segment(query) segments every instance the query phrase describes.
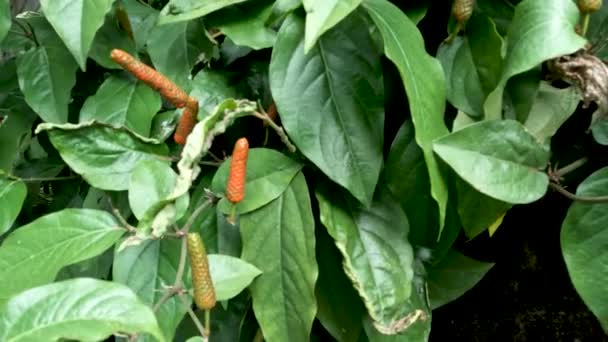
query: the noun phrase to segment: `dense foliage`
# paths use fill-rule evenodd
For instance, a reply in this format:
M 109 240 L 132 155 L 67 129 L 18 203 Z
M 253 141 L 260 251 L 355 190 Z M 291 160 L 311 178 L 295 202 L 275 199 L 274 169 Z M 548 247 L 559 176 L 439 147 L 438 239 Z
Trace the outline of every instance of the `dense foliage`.
M 454 241 L 493 234 L 514 205 L 528 205 L 555 191 L 573 201 L 561 228 L 561 249 L 573 286 L 600 323 L 608 332 L 608 160 L 608 68 L 601 59 L 608 57 L 608 8 L 599 1 L 549 0 L 457 0 L 453 2 L 366 0 L 65 0 L 15 1 L 0 0 L 0 341 L 94 340 L 199 341 L 306 341 L 333 338 L 339 341 L 428 341 L 433 310 L 457 298 L 474 286 L 494 264 L 470 258 L 457 249 Z M 571 172 L 587 172 L 575 191 L 566 187 Z M 564 123 L 573 118 L 582 124 L 563 133 Z

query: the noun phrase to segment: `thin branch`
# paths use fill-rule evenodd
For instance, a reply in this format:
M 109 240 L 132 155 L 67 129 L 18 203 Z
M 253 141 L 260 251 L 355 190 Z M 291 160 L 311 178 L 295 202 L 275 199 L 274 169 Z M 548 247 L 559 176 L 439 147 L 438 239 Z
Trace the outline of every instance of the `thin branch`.
M 582 166 L 588 162 L 588 158 L 587 157 L 583 157 L 555 171 L 555 174 L 560 177 L 562 177 L 571 172 L 577 169 Z
M 27 183 L 28 182 L 39 182 L 48 181 L 46 182 L 55 181 L 59 181 L 70 180 L 80 178 L 80 176 L 78 175 L 72 175 L 72 176 L 52 177 L 41 177 L 25 178 L 21 178 L 20 180 Z
M 181 300 L 189 315 L 199 331 L 200 334 L 204 339 L 206 341 L 208 340 L 208 336 L 206 336 L 204 327 L 194 312 L 191 307 L 184 298 L 182 294 L 177 297 Z
M 132 233 L 136 232 L 136 228 L 129 224 L 119 211 L 113 204 L 111 198 L 108 197 L 108 201 L 112 211 L 114 215 L 118 220 L 121 223 L 122 227 L 130 233 Z
M 188 232 L 191 227 L 194 223 L 196 219 L 202 212 L 203 211 L 211 205 L 214 201 L 213 199 L 208 199 L 195 209 L 195 211 L 191 214 L 186 223 L 182 228 L 177 234 L 187 235 Z
M 608 196 L 598 196 L 596 197 L 580 196 L 572 193 L 567 190 L 561 186 L 555 183 L 550 183 L 549 185 L 550 187 L 569 199 L 580 202 L 585 203 L 608 203 Z
M 261 107 L 260 109 L 261 113 L 256 111 L 252 113 L 252 115 L 262 120 L 274 130 L 279 136 L 282 142 L 287 146 L 288 150 L 292 153 L 296 151 L 296 147 L 291 143 L 288 137 L 282 127 L 278 126 L 268 115 Z

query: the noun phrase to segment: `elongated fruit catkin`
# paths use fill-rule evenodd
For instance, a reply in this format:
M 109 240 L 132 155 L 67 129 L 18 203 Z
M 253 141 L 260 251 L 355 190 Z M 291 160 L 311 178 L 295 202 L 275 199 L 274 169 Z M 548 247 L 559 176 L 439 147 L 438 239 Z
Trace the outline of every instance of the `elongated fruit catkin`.
M 131 73 L 137 78 L 160 93 L 167 101 L 179 108 L 185 107 L 190 97 L 179 87 L 161 73 L 148 66 L 142 62 L 136 59 L 128 53 L 119 49 L 113 49 L 111 52 L 111 58 L 122 67 Z
M 602 0 L 578 0 L 577 2 L 580 12 L 585 13 L 591 13 L 596 11 L 600 9 L 602 5 Z
M 452 14 L 454 18 L 457 22 L 462 23 L 466 22 L 471 17 L 474 8 L 475 2 L 474 0 L 454 0 L 452 8 Z
M 174 134 L 174 141 L 178 144 L 182 145 L 185 144 L 187 136 L 191 133 L 197 121 L 198 109 L 198 103 L 194 98 L 190 98 L 186 106 L 183 111 Z
M 226 188 L 226 197 L 231 203 L 236 204 L 243 200 L 245 194 L 246 174 L 247 162 L 249 146 L 247 138 L 239 138 L 236 143 L 233 150 L 232 158 L 229 175 Z
M 202 310 L 210 310 L 215 306 L 216 302 L 215 292 L 210 274 L 207 254 L 201 236 L 197 233 L 188 233 L 187 238 L 187 249 L 191 268 L 191 272 L 194 295 L 194 300 L 198 308 Z

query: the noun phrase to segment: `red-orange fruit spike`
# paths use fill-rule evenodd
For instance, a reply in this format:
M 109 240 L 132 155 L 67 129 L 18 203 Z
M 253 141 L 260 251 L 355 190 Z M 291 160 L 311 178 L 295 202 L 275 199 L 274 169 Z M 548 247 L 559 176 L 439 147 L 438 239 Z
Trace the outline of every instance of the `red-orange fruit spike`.
M 193 103 L 189 101 L 187 106 L 184 109 L 181 116 L 174 134 L 174 140 L 177 144 L 184 145 L 188 136 L 192 131 L 197 121 L 198 109 L 198 104 L 195 99 Z
M 137 78 L 160 93 L 167 101 L 179 108 L 185 107 L 190 97 L 180 88 L 174 83 L 162 74 L 138 60 L 125 51 L 118 49 L 113 49 L 111 52 L 111 58 L 123 68 L 131 73 Z
M 238 203 L 244 199 L 246 178 L 246 170 L 249 146 L 247 138 L 239 138 L 234 147 L 228 180 L 226 190 L 226 197 L 230 202 L 234 204 Z

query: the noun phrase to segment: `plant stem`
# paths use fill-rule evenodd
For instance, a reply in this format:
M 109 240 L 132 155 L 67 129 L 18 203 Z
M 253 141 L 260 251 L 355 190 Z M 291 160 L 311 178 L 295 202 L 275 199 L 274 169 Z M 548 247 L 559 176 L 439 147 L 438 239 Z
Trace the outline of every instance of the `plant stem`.
M 587 157 L 583 157 L 559 169 L 555 172 L 556 175 L 560 177 L 564 176 L 569 173 L 577 169 L 582 166 L 589 161 Z
M 268 115 L 263 109 L 259 109 L 263 112 L 261 113 L 256 111 L 252 113 L 252 115 L 262 120 L 274 130 L 279 136 L 281 140 L 287 147 L 289 151 L 293 153 L 296 151 L 296 147 L 291 143 L 288 137 L 282 127 L 278 126 Z
M 196 219 L 212 202 L 211 200 L 206 200 L 206 201 L 202 203 L 199 207 L 198 206 L 192 214 L 191 214 L 186 223 L 178 233 L 179 234 L 187 235 L 188 232 L 191 227 Z
M 598 196 L 596 197 L 580 196 L 572 193 L 567 190 L 561 186 L 555 183 L 550 183 L 549 185 L 550 187 L 571 200 L 580 202 L 585 203 L 608 203 L 608 196 Z
M 182 303 L 186 308 L 187 312 L 196 326 L 199 331 L 200 335 L 206 340 L 207 340 L 207 336 L 205 334 L 205 329 L 203 325 L 198 318 L 190 306 L 183 297 L 183 295 L 179 295 L 178 297 L 182 302 Z
M 205 323 L 204 328 L 205 336 L 208 337 L 210 336 L 210 331 L 211 327 L 210 320 L 210 310 L 205 310 L 204 313 L 205 316 L 204 317 Z
M 589 23 L 590 16 L 589 13 L 584 13 L 583 12 L 582 17 L 581 36 L 585 36 L 587 32 Z
M 76 179 L 80 177 L 79 175 L 72 175 L 72 176 L 52 177 L 41 177 L 25 178 L 21 178 L 20 180 L 27 183 L 28 182 L 33 182 L 54 181 L 59 181 Z

